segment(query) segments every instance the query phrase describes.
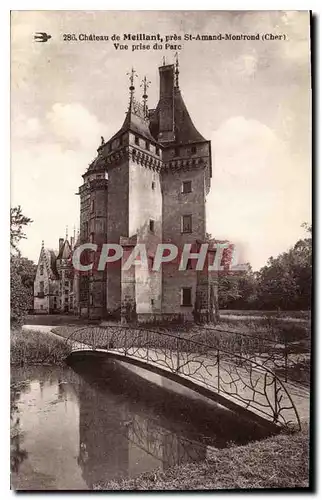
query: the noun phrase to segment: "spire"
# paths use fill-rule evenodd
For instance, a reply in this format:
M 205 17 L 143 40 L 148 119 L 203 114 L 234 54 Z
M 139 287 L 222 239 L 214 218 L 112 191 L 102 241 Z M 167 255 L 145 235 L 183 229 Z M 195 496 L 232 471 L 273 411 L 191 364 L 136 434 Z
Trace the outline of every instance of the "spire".
M 148 109 L 147 100 L 148 98 L 147 91 L 151 82 L 147 80 L 146 76 L 145 76 L 141 83 L 140 87 L 143 87 L 143 97 L 142 95 L 143 101 L 143 109 L 145 117 L 149 116 L 148 115 Z
M 174 87 L 178 89 L 179 87 L 179 63 L 178 52 L 176 52 L 175 55 L 175 83 Z
M 132 66 L 131 72 L 127 73 L 128 77 L 129 75 L 130 84 L 129 88 L 130 92 L 130 103 L 129 107 L 131 108 L 133 101 L 135 88 L 134 83 L 134 77 L 138 77 L 137 73 L 136 72 Z

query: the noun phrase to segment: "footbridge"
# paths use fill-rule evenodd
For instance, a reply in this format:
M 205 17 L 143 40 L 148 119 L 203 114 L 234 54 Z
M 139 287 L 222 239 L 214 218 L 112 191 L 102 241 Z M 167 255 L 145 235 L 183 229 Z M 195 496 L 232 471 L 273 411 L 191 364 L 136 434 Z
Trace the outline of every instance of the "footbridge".
M 241 355 L 217 348 L 194 339 L 187 338 L 167 332 L 128 326 L 84 326 L 73 331 L 66 340 L 71 351 L 70 356 L 85 355 L 94 355 L 107 356 L 140 367 L 168 378 L 191 389 L 248 419 L 252 419 L 261 425 L 270 426 L 276 430 L 277 427 L 301 428 L 299 415 L 288 389 L 275 373 L 259 362 Z

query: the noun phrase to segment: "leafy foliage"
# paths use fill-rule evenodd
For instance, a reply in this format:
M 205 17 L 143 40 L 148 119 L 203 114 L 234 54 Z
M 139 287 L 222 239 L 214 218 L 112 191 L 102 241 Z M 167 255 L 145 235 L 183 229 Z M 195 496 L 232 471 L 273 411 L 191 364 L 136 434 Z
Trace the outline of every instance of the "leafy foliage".
M 11 278 L 10 287 L 11 295 L 10 293 L 11 315 L 11 324 L 18 324 L 22 322 L 24 317 L 27 313 L 30 308 L 30 292 L 28 288 L 23 285 L 22 278 L 19 273 L 16 263 L 11 261 Z
M 312 271 L 312 227 L 306 223 L 301 225 L 308 231 L 308 236 L 298 241 L 290 250 L 268 260 L 267 264 L 254 274 L 249 264 L 247 270 L 237 276 L 225 276 L 219 277 L 219 302 L 220 308 L 237 309 L 290 310 L 297 310 L 310 309 L 311 303 Z
M 29 217 L 25 216 L 22 212 L 21 206 L 19 205 L 10 209 L 10 240 L 11 250 L 20 253 L 18 248 L 18 244 L 21 239 L 25 239 L 26 235 L 23 230 L 25 226 L 33 222 Z
M 33 304 L 33 283 L 36 271 L 36 267 L 34 263 L 28 259 L 21 256 L 18 246 L 19 240 L 26 238 L 23 228 L 33 221 L 24 215 L 19 204 L 19 206 L 10 209 L 10 234 L 11 256 L 10 260 L 11 270 L 10 295 L 11 303 L 11 320 L 12 324 L 18 324 L 22 322 L 24 317 Z

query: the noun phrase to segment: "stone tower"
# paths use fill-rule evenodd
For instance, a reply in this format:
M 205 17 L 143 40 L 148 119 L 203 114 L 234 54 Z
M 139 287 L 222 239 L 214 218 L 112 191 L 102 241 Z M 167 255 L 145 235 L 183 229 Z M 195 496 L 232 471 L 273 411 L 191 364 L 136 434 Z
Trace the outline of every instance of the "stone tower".
M 186 243 L 192 244 L 195 252 L 206 237 L 206 221 L 205 208 L 206 196 L 210 189 L 211 167 L 211 154 L 210 141 L 205 140 L 192 123 L 179 88 L 179 69 L 177 61 L 176 65 L 164 65 L 159 68 L 160 80 L 160 99 L 155 109 L 147 109 L 147 79 L 143 80 L 143 102 L 138 102 L 134 94 L 135 71 L 130 72 L 130 100 L 124 123 L 118 132 L 106 142 L 102 139 L 97 156 L 83 176 L 84 182 L 79 190 L 81 206 L 80 229 L 80 243 L 92 242 L 98 244 L 98 250 L 105 243 L 117 243 L 123 246 L 123 261 L 112 263 L 103 271 L 97 271 L 95 265 L 92 272 L 79 277 L 79 314 L 93 318 L 103 318 L 112 315 L 125 321 L 149 321 L 185 319 L 190 320 L 195 317 L 196 307 L 208 319 L 211 303 L 208 272 L 196 272 L 193 260 L 185 271 L 178 270 L 178 260 L 166 265 L 158 271 L 153 271 L 152 266 L 157 244 L 163 242 L 176 244 L 180 253 Z M 145 244 L 148 266 L 133 265 L 127 269 L 123 265 L 135 246 Z M 89 253 L 86 259 L 94 259 Z
M 206 237 L 206 196 L 210 191 L 211 167 L 211 144 L 196 130 L 185 105 L 179 86 L 179 69 L 177 60 L 176 65 L 164 65 L 159 68 L 160 80 L 160 95 L 159 102 L 155 110 L 151 112 L 151 129 L 153 134 L 162 146 L 163 154 L 162 179 L 163 209 L 162 216 L 162 237 L 164 242 L 171 242 L 176 244 L 181 251 L 186 243 L 190 243 L 195 252 L 198 251 L 198 242 L 204 242 Z M 186 271 L 178 271 L 178 262 L 168 263 L 163 269 L 163 277 L 162 281 L 163 293 L 162 311 L 164 315 L 181 314 L 187 319 L 193 319 L 193 314 L 196 304 L 197 294 L 201 299 L 202 309 L 208 309 L 210 298 L 208 272 L 195 272 L 195 262 L 191 261 Z

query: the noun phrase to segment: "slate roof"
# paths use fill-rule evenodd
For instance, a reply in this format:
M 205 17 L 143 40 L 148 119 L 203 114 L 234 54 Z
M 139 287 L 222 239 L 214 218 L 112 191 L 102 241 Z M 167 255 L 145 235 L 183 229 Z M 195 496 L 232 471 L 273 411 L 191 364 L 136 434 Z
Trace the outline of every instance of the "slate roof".
M 54 278 L 59 279 L 59 276 L 56 265 L 56 261 L 57 257 L 55 252 L 53 249 L 47 248 L 42 248 L 43 253 L 44 252 L 47 263 L 52 274 Z
M 206 140 L 197 130 L 193 123 L 185 104 L 179 89 L 175 87 L 174 92 L 174 115 L 175 137 L 173 144 L 183 144 L 201 142 Z M 157 139 L 159 132 L 159 124 L 160 102 L 159 102 L 155 110 L 150 110 L 150 129 L 153 136 Z

